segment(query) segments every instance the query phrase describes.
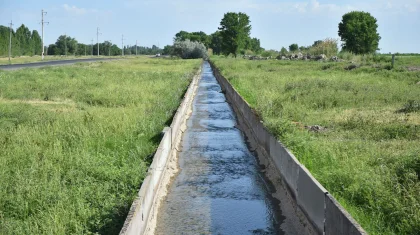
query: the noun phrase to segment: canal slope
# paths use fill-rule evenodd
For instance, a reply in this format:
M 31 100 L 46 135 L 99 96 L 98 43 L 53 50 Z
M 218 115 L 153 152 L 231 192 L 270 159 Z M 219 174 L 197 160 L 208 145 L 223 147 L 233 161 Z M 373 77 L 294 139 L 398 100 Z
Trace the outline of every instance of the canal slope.
M 193 104 L 193 112 L 187 123 L 187 128 L 184 134 L 178 160 L 179 173 L 175 176 L 168 189 L 168 194 L 163 200 L 159 209 L 155 234 L 305 234 L 309 231 L 299 222 L 298 216 L 294 214 L 293 207 L 282 188 L 275 189 L 264 174 L 264 170 L 258 163 L 257 159 L 248 148 L 244 135 L 238 128 L 235 114 L 225 98 L 209 64 L 204 62 L 197 92 Z

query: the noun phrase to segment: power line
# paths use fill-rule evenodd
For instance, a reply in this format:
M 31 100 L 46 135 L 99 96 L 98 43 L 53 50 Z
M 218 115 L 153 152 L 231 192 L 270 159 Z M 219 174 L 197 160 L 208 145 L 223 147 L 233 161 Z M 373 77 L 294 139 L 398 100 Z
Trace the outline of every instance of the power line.
M 41 23 L 42 27 L 42 61 L 44 58 L 44 23 L 47 24 L 49 24 L 49 22 L 44 22 L 44 15 L 45 15 L 48 13 L 43 11 L 45 10 L 42 9 L 42 19 Z
M 100 30 L 99 27 L 97 27 L 97 54 L 99 57 L 99 42 L 98 38 L 100 37 L 98 36 L 103 34 L 98 31 Z
M 13 24 L 11 20 L 10 25 L 9 40 L 9 65 L 11 62 L 11 47 L 12 39 L 11 41 L 12 37 L 12 32 L 13 28 L 12 30 Z

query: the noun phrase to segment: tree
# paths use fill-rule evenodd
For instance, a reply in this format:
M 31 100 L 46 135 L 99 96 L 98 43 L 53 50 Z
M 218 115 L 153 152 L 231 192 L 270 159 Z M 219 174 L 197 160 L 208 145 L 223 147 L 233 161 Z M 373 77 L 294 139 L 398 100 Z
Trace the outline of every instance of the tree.
M 174 54 L 184 59 L 205 58 L 207 57 L 207 50 L 203 43 L 195 41 L 191 41 L 187 39 L 183 41 L 176 41 L 173 46 Z
M 33 55 L 33 51 L 32 49 L 33 47 L 31 39 L 31 32 L 23 23 L 16 31 L 16 38 L 18 42 L 19 46 L 19 55 Z
M 197 32 L 192 32 L 190 33 L 185 31 L 181 31 L 177 33 L 174 38 L 174 42 L 177 41 L 184 41 L 188 39 L 188 40 L 192 41 L 199 42 L 203 43 L 206 47 L 208 47 L 210 43 L 210 37 L 205 33 L 201 31 Z
M 210 35 L 210 42 L 209 47 L 213 50 L 213 54 L 220 55 L 221 52 L 222 54 L 222 43 L 223 39 L 221 35 L 220 31 L 216 31 L 216 32 Z
M 260 46 L 260 40 L 256 38 L 247 38 L 246 42 L 245 43 L 245 48 L 246 50 L 250 50 L 257 54 L 265 50 Z
M 357 11 L 353 11 L 343 15 L 342 20 L 339 24 L 339 29 L 338 34 L 341 38 L 343 50 L 346 50 L 358 54 L 374 53 L 378 49 L 379 41 L 381 38 L 377 31 L 377 20 L 367 12 Z
M 50 53 L 50 49 L 48 50 L 48 54 L 51 55 L 65 55 L 67 50 L 67 55 L 71 54 L 75 55 L 77 52 L 77 46 L 78 44 L 76 39 L 69 36 L 61 35 L 57 40 L 55 44 L 55 47 L 52 47 L 51 52 L 53 52 L 53 54 Z
M 222 43 L 222 50 L 223 54 L 227 55 L 232 54 L 236 57 L 238 53 L 241 49 L 245 47 L 246 40 L 249 38 L 251 27 L 249 17 L 244 13 L 240 13 L 229 12 L 225 14 L 223 19 L 221 20 L 219 29 L 223 40 Z
M 163 54 L 166 55 L 172 55 L 173 53 L 173 46 L 169 45 L 165 45 L 167 46 L 164 46 L 163 50 Z
M 294 52 L 298 51 L 298 47 L 299 49 L 298 44 L 292 44 L 289 46 L 289 50 L 290 52 Z
M 312 46 L 313 47 L 314 47 L 322 43 L 324 41 L 322 40 L 318 40 L 314 42 Z
M 288 52 L 286 48 L 284 47 L 282 47 L 280 51 L 280 55 L 285 56 L 289 53 Z
M 33 30 L 31 35 L 31 39 L 33 47 L 33 54 L 36 55 L 41 55 L 42 51 L 42 40 L 37 30 Z

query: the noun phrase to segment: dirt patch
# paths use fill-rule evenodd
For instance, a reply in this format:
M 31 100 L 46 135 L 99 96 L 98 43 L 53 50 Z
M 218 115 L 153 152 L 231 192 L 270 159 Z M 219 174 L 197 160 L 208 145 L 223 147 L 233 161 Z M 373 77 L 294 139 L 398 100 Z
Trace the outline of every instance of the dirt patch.
M 343 69 L 348 70 L 352 70 L 357 68 L 361 66 L 356 64 L 355 64 L 351 64 Z
M 409 71 L 420 71 L 420 66 L 408 66 L 407 69 Z M 420 82 L 418 83 L 416 84 L 419 84 Z
M 322 132 L 327 130 L 327 128 L 325 127 L 323 127 L 319 125 L 313 125 L 311 126 L 305 126 L 305 130 L 306 129 L 313 132 Z

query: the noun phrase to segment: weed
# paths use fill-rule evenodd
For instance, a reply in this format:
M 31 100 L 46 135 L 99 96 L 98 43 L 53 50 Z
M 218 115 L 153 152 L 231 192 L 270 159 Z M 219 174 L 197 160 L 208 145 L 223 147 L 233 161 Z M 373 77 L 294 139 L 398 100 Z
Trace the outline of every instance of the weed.
M 347 61 L 334 63 L 335 69 L 328 64 L 320 65 L 316 62 L 286 61 L 258 61 L 264 69 L 256 69 L 254 61 L 229 59 L 214 57 L 212 59 L 224 75 L 255 110 L 259 113 L 268 129 L 282 141 L 311 172 L 340 202 L 370 234 L 417 234 L 420 229 L 420 182 L 419 178 L 420 134 L 420 117 L 418 97 L 420 93 L 420 86 L 416 85 L 420 77 L 420 71 L 406 71 L 405 66 L 420 66 L 420 57 L 400 57 L 393 70 L 383 69 L 389 62 L 390 55 L 355 56 L 349 53 L 340 53 L 339 57 L 348 60 L 355 60 L 361 67 L 348 71 L 342 69 L 349 65 Z M 320 132 L 308 131 L 301 126 L 313 126 L 328 127 L 328 131 Z M 366 63 L 378 63 L 378 68 L 368 67 Z M 407 102 L 401 110 L 394 112 L 403 102 Z
M 153 137 L 159 134 L 178 106 L 183 93 L 191 80 L 191 71 L 199 66 L 200 60 L 172 60 L 138 58 L 125 60 L 100 63 L 82 63 L 71 66 L 21 70 L 6 72 L 0 70 L 0 234 L 117 234 L 121 228 L 131 205 L 146 174 L 150 161 L 148 157 L 156 150 L 158 143 Z

